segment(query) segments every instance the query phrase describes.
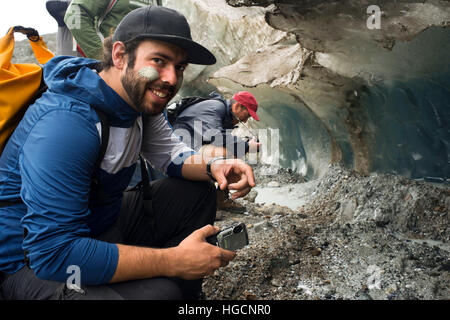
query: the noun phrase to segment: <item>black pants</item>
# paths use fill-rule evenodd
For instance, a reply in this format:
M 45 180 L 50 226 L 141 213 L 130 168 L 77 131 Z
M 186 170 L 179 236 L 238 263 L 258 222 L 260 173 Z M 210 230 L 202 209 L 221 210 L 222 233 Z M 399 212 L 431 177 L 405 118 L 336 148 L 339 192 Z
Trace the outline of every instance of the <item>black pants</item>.
M 205 225 L 214 223 L 216 211 L 216 195 L 214 185 L 208 182 L 196 182 L 173 178 L 167 178 L 151 182 L 152 206 L 152 212 L 146 212 L 144 208 L 141 189 L 137 188 L 125 192 L 120 215 L 117 221 L 105 232 L 96 238 L 108 242 L 161 248 L 175 246 L 195 230 L 199 229 Z M 161 277 L 95 286 L 82 286 L 83 293 L 67 288 L 66 284 L 37 278 L 32 270 L 25 267 L 5 279 L 0 289 L 4 299 L 12 300 L 23 299 L 29 300 L 40 299 L 84 299 L 91 300 L 100 299 L 104 300 L 141 299 L 197 299 L 201 292 L 202 280 L 184 280 L 177 278 L 169 278 Z

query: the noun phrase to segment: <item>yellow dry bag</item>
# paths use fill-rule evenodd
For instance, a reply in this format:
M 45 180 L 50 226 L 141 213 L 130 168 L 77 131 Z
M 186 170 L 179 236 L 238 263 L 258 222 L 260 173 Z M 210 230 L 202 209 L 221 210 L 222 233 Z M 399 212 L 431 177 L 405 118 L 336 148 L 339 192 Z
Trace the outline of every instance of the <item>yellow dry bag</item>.
M 43 65 L 55 55 L 49 50 L 37 31 L 31 28 L 24 28 L 20 26 L 16 26 L 9 29 L 8 33 L 0 39 L 0 137 L 0 154 L 1 154 L 9 138 L 16 127 L 41 86 L 42 76 L 42 69 L 40 65 L 31 63 L 25 64 L 17 64 L 11 63 L 14 47 L 14 32 L 20 32 L 26 35 L 28 38 L 37 61 Z

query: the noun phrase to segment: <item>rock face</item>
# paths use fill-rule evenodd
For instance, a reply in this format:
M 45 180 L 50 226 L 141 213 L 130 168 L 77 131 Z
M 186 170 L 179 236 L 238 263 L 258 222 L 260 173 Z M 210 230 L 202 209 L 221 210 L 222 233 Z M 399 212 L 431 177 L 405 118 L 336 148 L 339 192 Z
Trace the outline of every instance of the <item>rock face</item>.
M 208 67 L 192 66 L 182 94 L 205 93 L 215 89 L 228 97 L 237 90 L 249 90 L 255 95 L 260 105 L 260 122 L 249 124 L 256 129 L 268 128 L 279 131 L 279 164 L 311 178 L 323 176 L 328 164 L 338 162 L 361 173 L 380 172 L 399 174 L 416 179 L 422 178 L 438 181 L 450 179 L 450 134 L 449 130 L 450 100 L 450 1 L 378 1 L 375 7 L 368 1 L 347 0 L 343 1 L 306 1 L 188 0 L 184 1 L 166 0 L 163 5 L 182 11 L 191 23 L 193 38 L 212 50 L 218 59 L 218 64 Z
M 322 177 L 316 180 L 307 202 L 294 210 L 275 204 L 257 204 L 244 199 L 239 201 L 248 208 L 246 214 L 232 214 L 219 211 L 217 225 L 223 227 L 240 220 L 247 224 L 250 244 L 237 252 L 237 256 L 228 266 L 218 269 L 204 280 L 203 289 L 207 299 L 226 299 L 249 300 L 253 299 L 288 300 L 401 300 L 420 299 L 429 300 L 450 298 L 450 191 L 448 187 L 415 181 L 397 175 L 375 174 L 364 176 L 333 164 Z M 292 175 L 282 171 L 277 174 L 277 179 L 284 181 Z M 254 168 L 258 178 L 261 173 L 260 168 Z M 309 183 L 303 183 L 305 189 L 310 189 Z

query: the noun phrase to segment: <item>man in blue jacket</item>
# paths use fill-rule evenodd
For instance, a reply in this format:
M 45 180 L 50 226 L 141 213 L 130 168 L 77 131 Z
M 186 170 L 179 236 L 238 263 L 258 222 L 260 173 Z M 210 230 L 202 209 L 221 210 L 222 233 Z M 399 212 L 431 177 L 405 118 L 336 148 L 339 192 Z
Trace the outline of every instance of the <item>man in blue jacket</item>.
M 222 156 L 226 156 L 238 158 L 243 158 L 248 152 L 258 152 L 260 144 L 256 136 L 246 141 L 232 134 L 232 131 L 239 122 L 244 123 L 251 117 L 259 122 L 259 118 L 257 114 L 258 104 L 254 96 L 249 91 L 241 91 L 234 94 L 232 98 L 226 100 L 219 94 L 214 92 L 210 94 L 210 98 L 191 105 L 182 110 L 177 116 L 173 125 L 174 133 L 179 136 L 187 145 L 203 154 L 207 154 L 213 157 Z M 227 190 L 222 191 L 218 189 L 217 196 L 217 208 L 223 210 L 235 212 L 244 212 L 246 208 L 230 199 Z
M 237 136 L 231 134 L 232 131 L 239 122 L 246 123 L 250 117 L 259 122 L 259 118 L 257 114 L 258 104 L 254 96 L 248 90 L 235 93 L 231 99 L 225 99 L 219 94 L 214 92 L 210 94 L 210 98 L 191 105 L 183 110 L 176 118 L 173 127 L 175 134 L 179 135 L 189 146 L 195 150 L 205 149 L 211 145 L 219 147 L 211 149 L 216 153 L 220 151 L 220 155 L 227 155 L 242 158 L 250 151 L 255 152 L 259 148 L 260 144 L 255 136 L 247 142 Z
M 220 187 L 237 190 L 233 196 L 245 196 L 255 184 L 252 169 L 242 161 L 237 159 L 207 158 L 183 144 L 174 134 L 161 112 L 179 89 L 187 63 L 212 64 L 216 61 L 212 53 L 191 39 L 189 26 L 184 16 L 168 8 L 149 6 L 132 11 L 124 18 L 111 38 L 104 40 L 105 57 L 101 64 L 96 60 L 56 56 L 44 67 L 44 78 L 49 89 L 29 109 L 9 140 L 0 158 L 0 269 L 3 277 L 0 293 L 7 299 L 177 299 L 198 297 L 201 287 L 201 279 L 234 258 L 235 253 L 209 244 L 205 239 L 219 231 L 212 225 L 215 218 L 215 191 L 210 178 L 216 179 Z M 143 202 L 140 190 L 126 190 L 140 153 L 155 167 L 165 172 L 169 177 L 151 183 L 151 202 Z M 102 126 L 97 111 L 105 114 L 110 126 L 108 145 L 100 166 L 96 167 L 102 139 Z M 95 176 L 102 191 L 92 187 Z

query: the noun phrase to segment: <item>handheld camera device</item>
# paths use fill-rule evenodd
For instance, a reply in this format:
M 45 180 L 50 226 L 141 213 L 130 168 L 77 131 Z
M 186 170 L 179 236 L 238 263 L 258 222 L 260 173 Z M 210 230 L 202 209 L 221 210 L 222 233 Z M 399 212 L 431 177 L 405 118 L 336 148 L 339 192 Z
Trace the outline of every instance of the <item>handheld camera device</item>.
M 222 248 L 227 250 L 234 251 L 242 248 L 249 244 L 248 235 L 247 231 L 246 226 L 243 222 L 239 222 L 223 229 L 215 235 L 211 236 L 206 239 L 210 244 L 216 245 Z

